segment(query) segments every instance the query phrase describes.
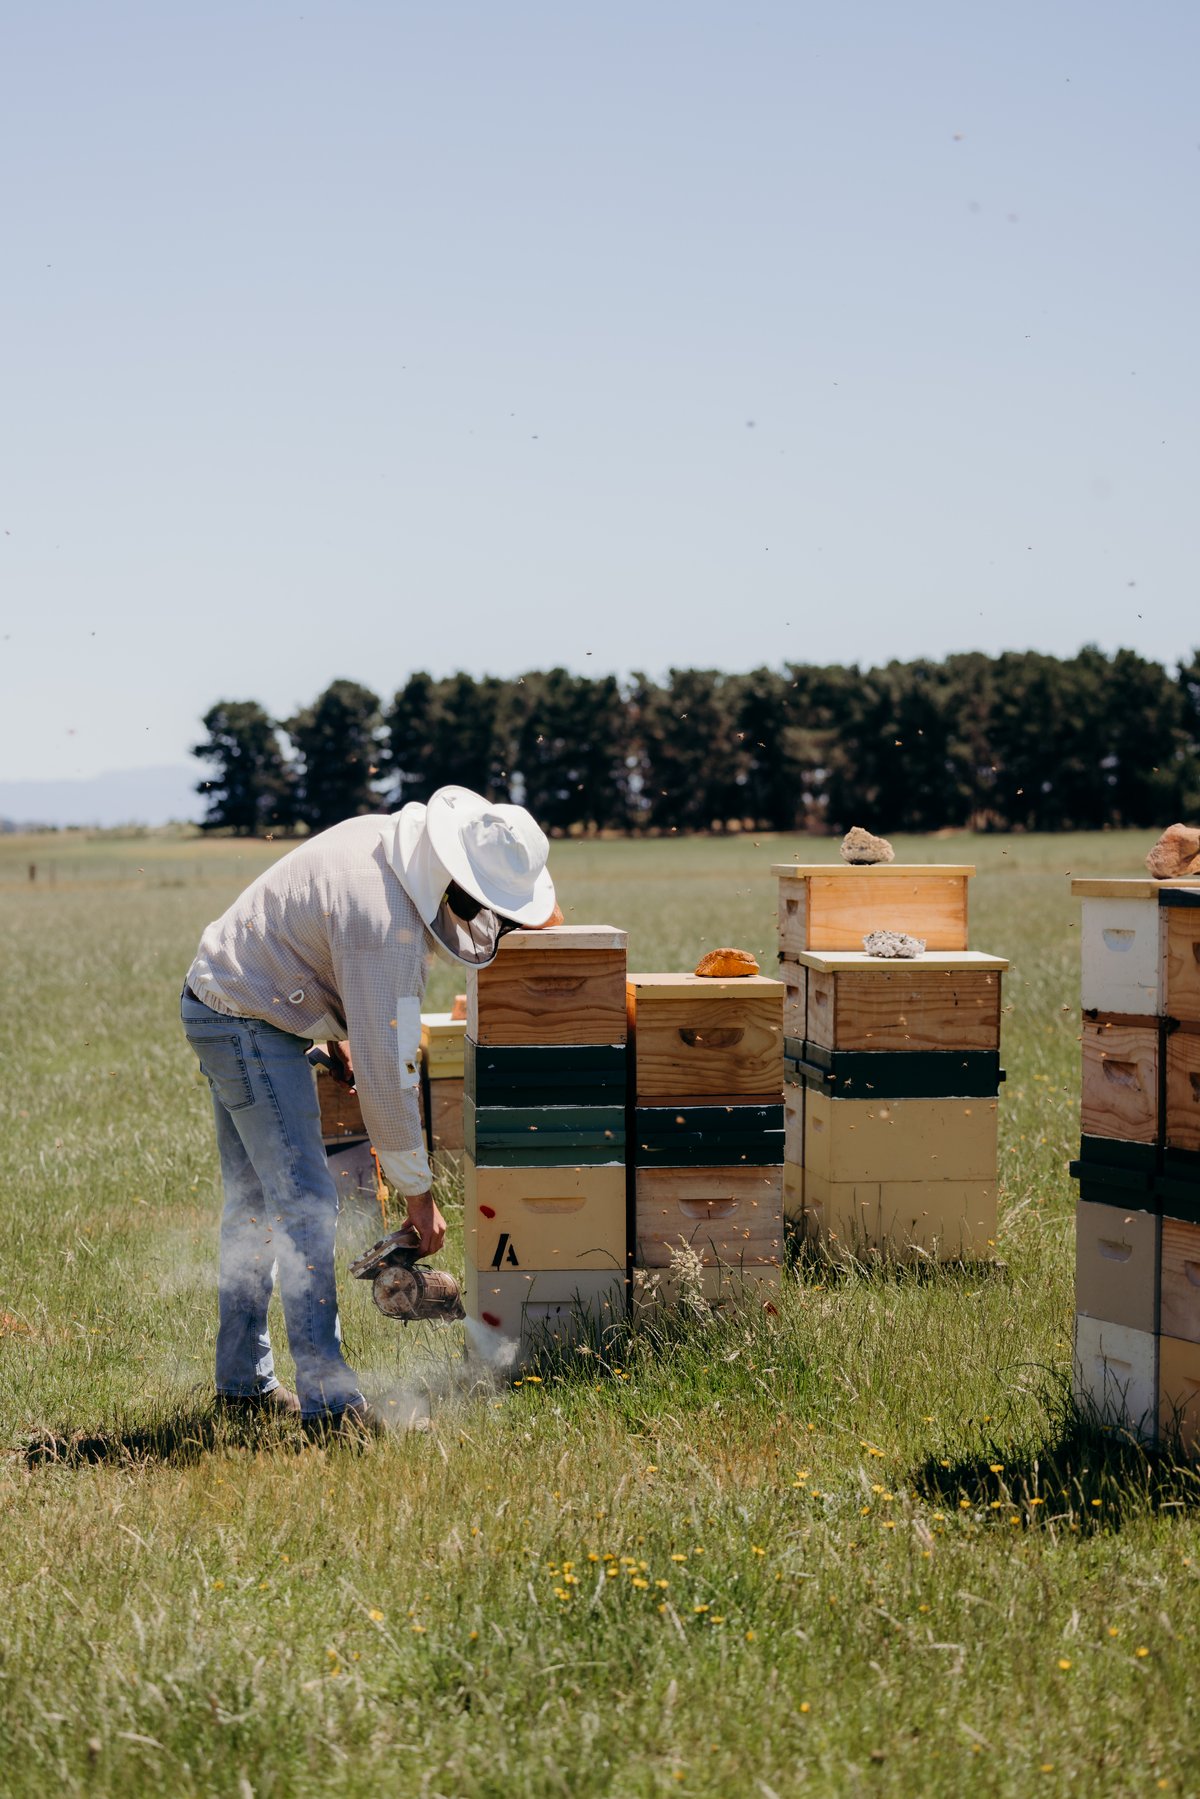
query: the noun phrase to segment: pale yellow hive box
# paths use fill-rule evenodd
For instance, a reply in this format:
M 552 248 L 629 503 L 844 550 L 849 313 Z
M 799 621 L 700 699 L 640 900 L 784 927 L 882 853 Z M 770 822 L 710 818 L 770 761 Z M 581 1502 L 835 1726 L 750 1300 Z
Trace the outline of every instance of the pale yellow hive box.
M 466 1018 L 455 1019 L 449 1012 L 430 1012 L 421 1014 L 421 1056 L 423 1066 L 429 1080 L 463 1078 L 464 1072 Z
M 971 865 L 877 864 L 858 866 L 841 863 L 772 865 L 772 871 L 779 879 L 779 954 L 782 961 L 795 961 L 801 951 L 856 948 L 872 930 L 887 929 L 923 938 L 929 950 L 966 950 L 968 942 L 968 910 L 967 883 L 976 871 Z

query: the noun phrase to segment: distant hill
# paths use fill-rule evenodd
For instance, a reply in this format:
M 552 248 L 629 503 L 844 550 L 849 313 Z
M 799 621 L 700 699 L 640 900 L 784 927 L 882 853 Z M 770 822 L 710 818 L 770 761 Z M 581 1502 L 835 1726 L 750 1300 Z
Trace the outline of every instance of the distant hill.
M 84 779 L 0 781 L 0 828 L 11 829 L 35 825 L 109 827 L 131 824 L 153 826 L 175 821 L 200 821 L 206 808 L 193 788 L 202 771 L 199 764 L 117 770 Z

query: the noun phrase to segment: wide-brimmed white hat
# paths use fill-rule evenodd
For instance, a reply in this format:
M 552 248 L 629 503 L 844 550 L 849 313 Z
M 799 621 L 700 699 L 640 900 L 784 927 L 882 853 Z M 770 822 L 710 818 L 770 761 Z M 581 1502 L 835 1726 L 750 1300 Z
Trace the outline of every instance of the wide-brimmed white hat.
M 389 859 L 426 925 L 432 925 L 451 881 L 489 910 L 519 925 L 543 925 L 555 909 L 555 886 L 546 866 L 550 843 L 530 813 L 519 805 L 491 802 L 460 786 L 438 788 L 427 804 L 409 802 L 397 813 Z

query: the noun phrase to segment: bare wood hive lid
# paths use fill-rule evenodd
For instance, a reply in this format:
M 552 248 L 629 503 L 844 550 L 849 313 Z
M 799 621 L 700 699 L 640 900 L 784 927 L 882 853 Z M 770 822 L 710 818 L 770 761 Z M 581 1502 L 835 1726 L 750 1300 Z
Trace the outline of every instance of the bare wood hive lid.
M 1195 890 L 1200 888 L 1200 877 L 1193 876 L 1159 880 L 1144 875 L 1139 877 L 1074 877 L 1071 881 L 1072 896 L 1083 898 L 1104 898 L 1134 900 L 1142 899 L 1154 900 L 1162 890 Z
M 518 929 L 507 933 L 501 938 L 498 948 L 499 955 L 516 950 L 531 950 L 546 951 L 571 949 L 593 951 L 604 950 L 627 951 L 627 931 L 607 925 L 565 924 L 541 929 Z
M 887 863 L 883 864 L 849 864 L 839 861 L 814 864 L 783 864 L 771 865 L 771 873 L 777 876 L 796 879 L 838 877 L 862 879 L 885 880 L 916 876 L 924 877 L 933 876 L 960 878 L 973 876 L 977 871 L 973 865 Z
M 818 972 L 890 971 L 950 973 L 1003 972 L 1010 966 L 1007 960 L 978 951 L 928 951 L 911 958 L 891 958 L 871 956 L 864 951 L 794 951 L 788 959 Z
M 636 996 L 644 993 L 649 997 L 684 997 L 693 998 L 741 996 L 771 997 L 784 995 L 785 985 L 782 981 L 759 975 L 718 978 L 698 976 L 693 973 L 665 973 L 632 973 L 627 978 L 627 989 Z

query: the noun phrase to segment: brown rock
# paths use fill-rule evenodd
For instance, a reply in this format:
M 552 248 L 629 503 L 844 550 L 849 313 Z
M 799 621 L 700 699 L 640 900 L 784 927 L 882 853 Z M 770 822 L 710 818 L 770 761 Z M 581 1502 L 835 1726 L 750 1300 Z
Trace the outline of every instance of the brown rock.
M 868 865 L 893 862 L 895 858 L 893 847 L 887 839 L 872 834 L 861 827 L 854 826 L 848 831 L 840 847 L 840 853 L 843 860 L 852 865 Z
M 697 964 L 694 972 L 699 977 L 724 978 L 758 975 L 759 966 L 755 958 L 747 952 L 734 948 L 719 948 L 706 953 Z
M 1200 873 L 1200 829 L 1176 823 L 1166 829 L 1146 857 L 1146 868 L 1155 879 L 1168 879 Z

